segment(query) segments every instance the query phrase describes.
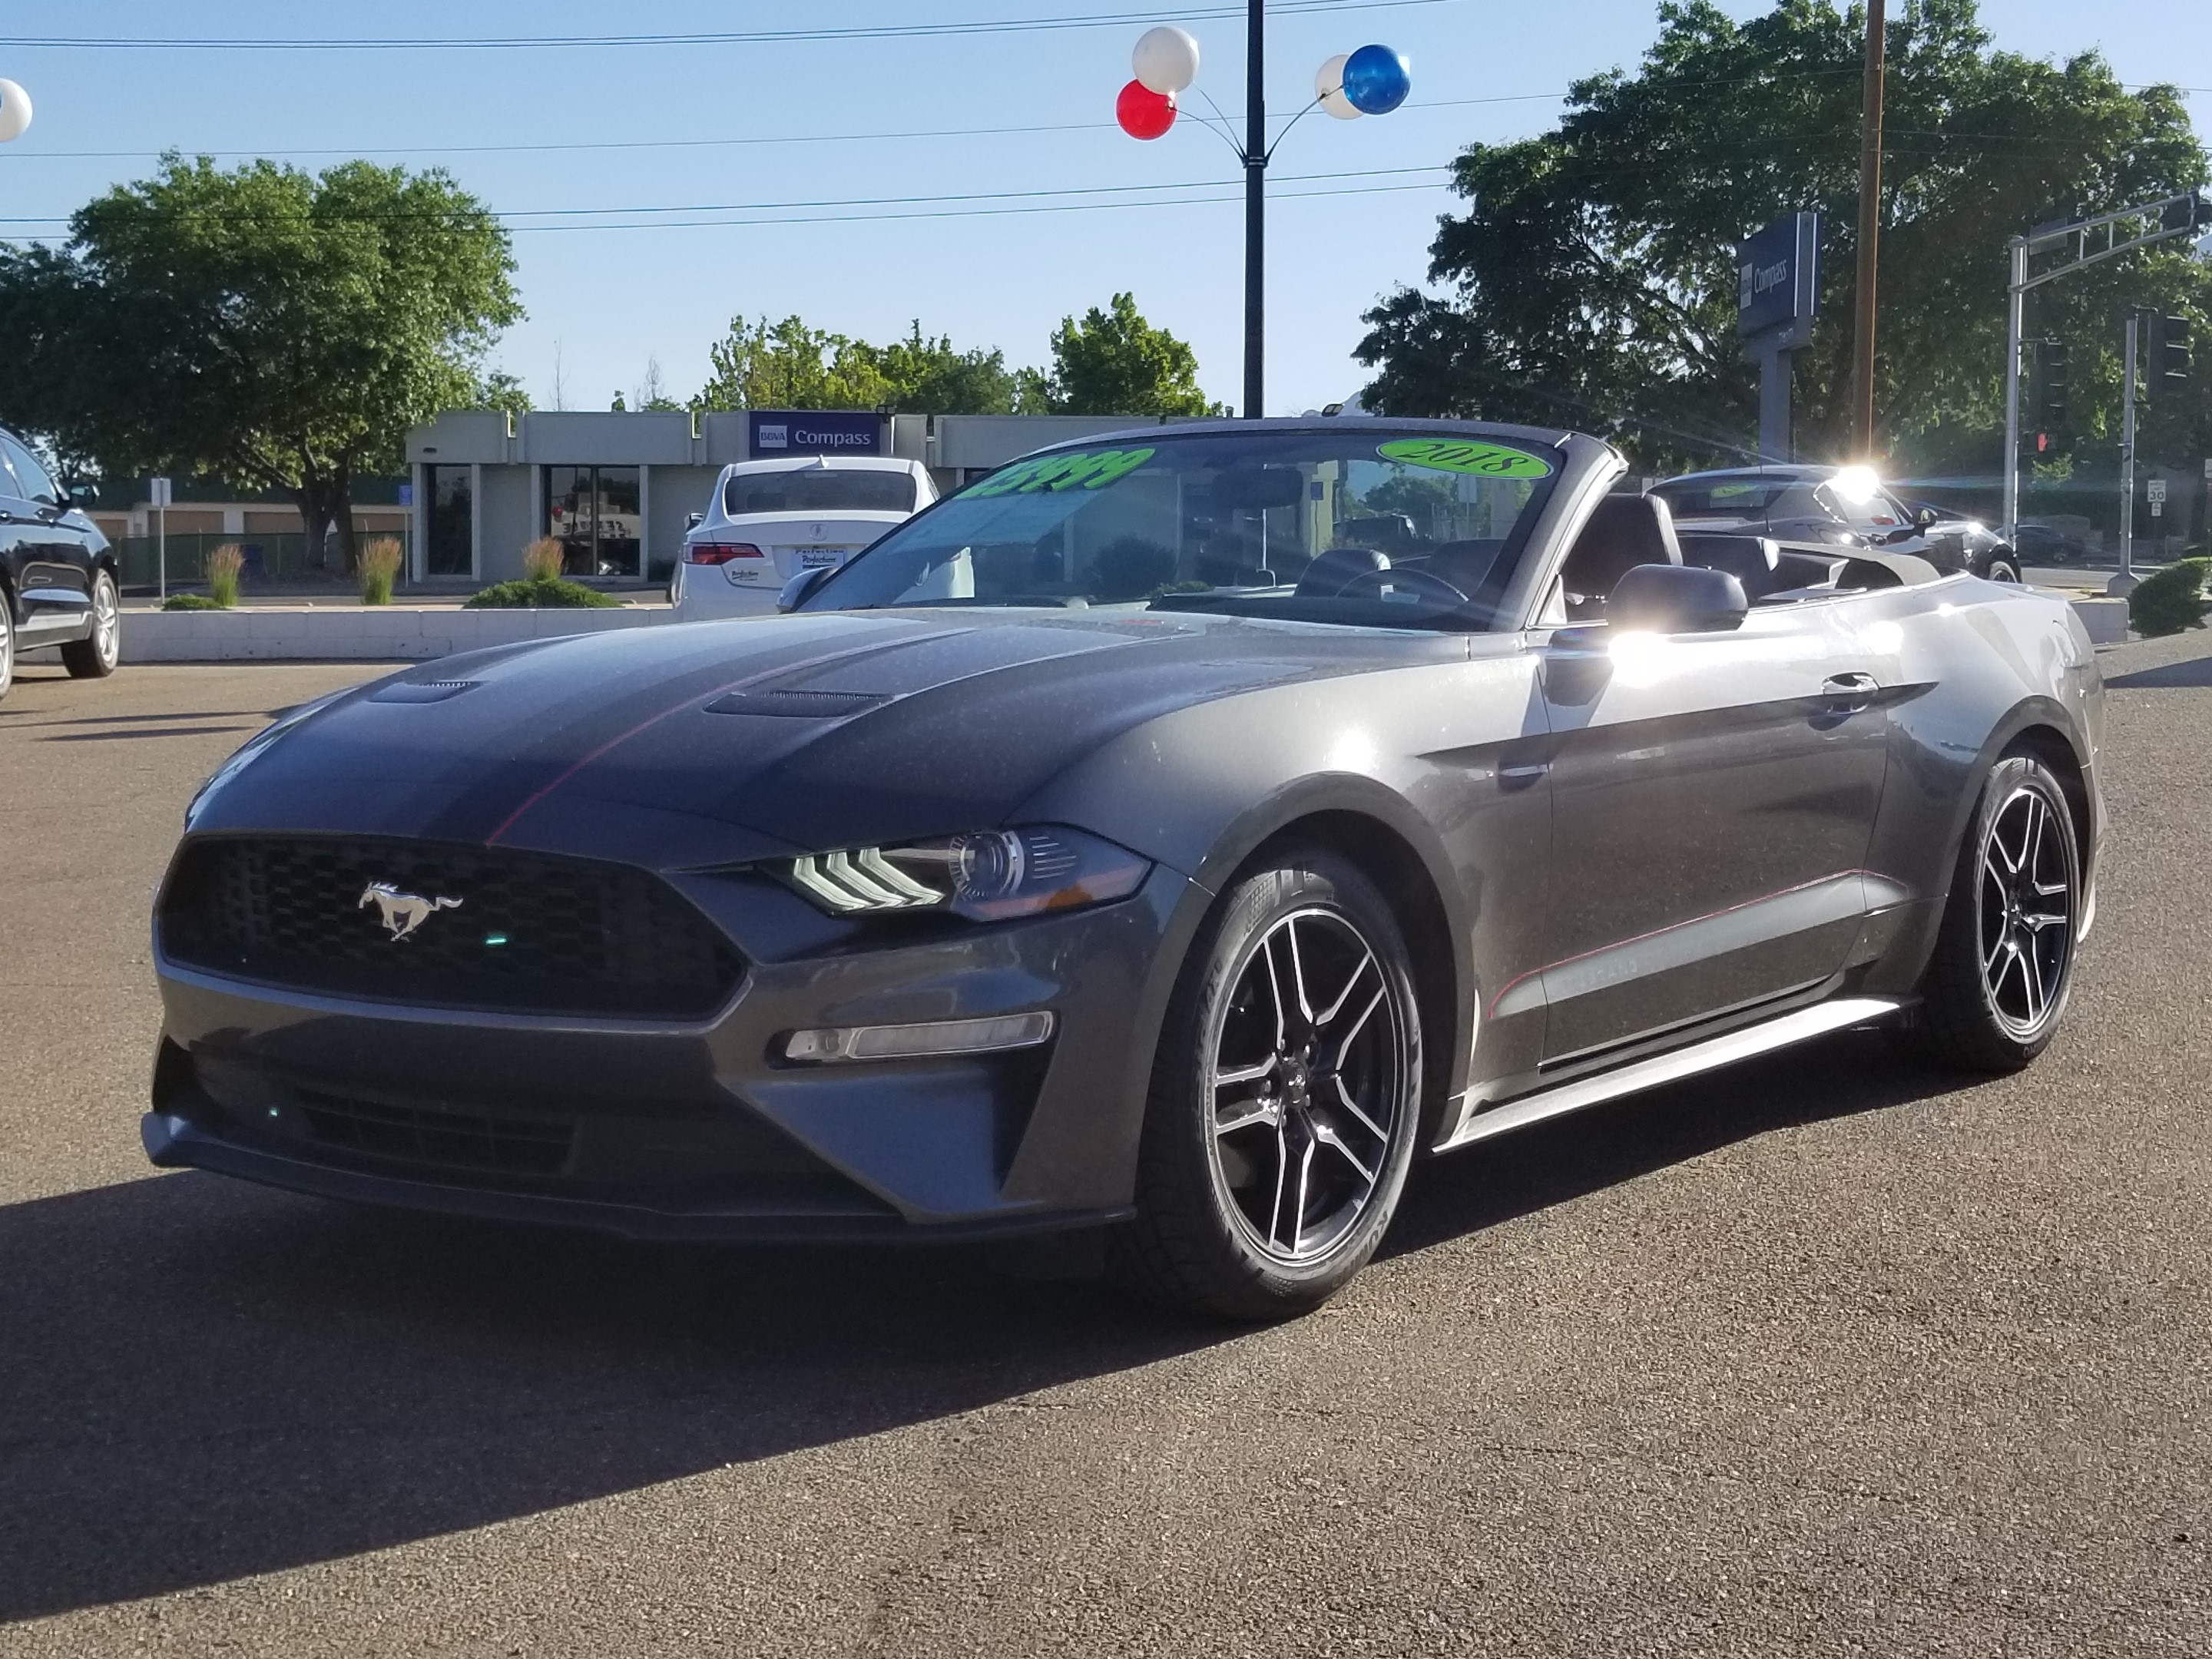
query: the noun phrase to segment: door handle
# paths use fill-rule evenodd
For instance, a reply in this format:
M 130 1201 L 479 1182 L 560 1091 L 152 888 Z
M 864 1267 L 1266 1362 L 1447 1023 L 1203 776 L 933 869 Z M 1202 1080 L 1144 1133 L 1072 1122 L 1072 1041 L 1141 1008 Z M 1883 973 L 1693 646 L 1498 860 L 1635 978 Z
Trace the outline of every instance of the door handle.
M 1868 708 L 1880 688 L 1880 683 L 1872 674 L 1859 672 L 1846 672 L 1826 678 L 1821 686 L 1821 698 L 1833 708 L 1854 712 Z

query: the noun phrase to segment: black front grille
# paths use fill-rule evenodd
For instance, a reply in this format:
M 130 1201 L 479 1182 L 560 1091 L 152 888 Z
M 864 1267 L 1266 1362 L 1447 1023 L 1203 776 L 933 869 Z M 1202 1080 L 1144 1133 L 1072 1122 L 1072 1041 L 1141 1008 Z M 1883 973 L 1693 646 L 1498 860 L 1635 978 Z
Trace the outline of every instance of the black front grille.
M 491 1171 L 537 1176 L 561 1174 L 568 1163 L 576 1135 L 573 1119 L 521 1119 L 383 1105 L 303 1089 L 297 1091 L 300 1112 L 310 1138 L 327 1146 L 432 1170 Z
M 310 991 L 429 1006 L 512 1012 L 678 1019 L 705 1018 L 726 1002 L 744 971 L 740 956 L 693 906 L 651 873 L 619 865 L 484 848 L 397 840 L 304 836 L 210 839 L 188 845 L 166 885 L 159 908 L 162 948 L 176 962 L 216 973 Z

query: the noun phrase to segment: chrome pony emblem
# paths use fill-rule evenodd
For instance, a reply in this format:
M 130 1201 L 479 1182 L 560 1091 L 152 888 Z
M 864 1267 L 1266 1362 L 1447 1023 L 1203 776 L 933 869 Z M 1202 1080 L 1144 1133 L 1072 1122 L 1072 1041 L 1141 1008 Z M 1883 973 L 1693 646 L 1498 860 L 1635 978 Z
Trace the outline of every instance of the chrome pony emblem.
M 368 884 L 361 895 L 356 909 L 374 902 L 378 908 L 381 922 L 395 942 L 409 938 L 436 911 L 460 907 L 462 899 L 441 896 L 432 898 L 402 891 L 391 883 L 380 882 Z

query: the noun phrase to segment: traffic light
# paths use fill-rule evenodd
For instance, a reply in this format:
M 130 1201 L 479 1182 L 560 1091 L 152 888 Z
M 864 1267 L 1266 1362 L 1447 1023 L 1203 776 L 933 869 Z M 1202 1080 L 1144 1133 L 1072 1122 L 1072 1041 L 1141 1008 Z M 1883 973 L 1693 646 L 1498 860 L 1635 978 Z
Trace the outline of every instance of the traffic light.
M 2069 350 L 2064 342 L 2053 338 L 2045 338 L 2033 343 L 2033 398 L 2038 425 L 2046 428 L 2065 424 L 2069 378 Z
M 2209 202 L 2202 193 L 2193 193 L 2166 204 L 2160 212 L 2160 230 L 2166 233 L 2184 232 L 2212 223 L 2212 202 Z
M 2188 381 L 2192 363 L 2191 325 L 2187 318 L 2153 313 L 2149 320 L 2148 381 L 2152 387 L 2176 386 Z

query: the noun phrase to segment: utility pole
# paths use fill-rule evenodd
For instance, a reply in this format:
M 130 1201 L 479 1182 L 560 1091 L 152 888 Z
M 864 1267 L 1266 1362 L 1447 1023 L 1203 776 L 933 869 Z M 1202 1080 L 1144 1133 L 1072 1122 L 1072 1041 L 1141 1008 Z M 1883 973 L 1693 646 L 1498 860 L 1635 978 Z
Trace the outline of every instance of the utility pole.
M 1870 461 L 1875 456 L 1875 373 L 1877 314 L 1877 286 L 1884 94 L 1885 0 L 1868 0 L 1856 302 L 1854 390 L 1854 435 L 1859 458 Z
M 2138 583 L 2133 570 L 2134 507 L 2136 438 L 2136 372 L 2139 316 L 2132 308 L 2126 314 L 2124 334 L 2123 431 L 2120 460 L 2122 503 L 2120 521 L 2119 570 L 2108 585 L 2106 592 L 2117 596 L 2130 592 Z
M 1265 180 L 1268 155 L 1265 123 L 1264 76 L 1264 0 L 1248 0 L 1247 85 L 1247 131 L 1244 152 L 1246 196 L 1244 382 L 1243 416 L 1254 420 L 1263 416 L 1264 365 Z

